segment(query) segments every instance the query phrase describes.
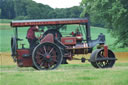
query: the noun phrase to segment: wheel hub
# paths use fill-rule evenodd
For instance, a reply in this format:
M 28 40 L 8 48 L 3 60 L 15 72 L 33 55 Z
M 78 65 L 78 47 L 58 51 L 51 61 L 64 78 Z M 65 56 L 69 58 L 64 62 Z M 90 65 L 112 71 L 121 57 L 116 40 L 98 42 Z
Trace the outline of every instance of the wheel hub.
M 44 56 L 44 60 L 46 60 L 46 62 L 52 62 L 52 57 L 48 54 L 46 53 Z
M 48 55 L 44 56 L 48 59 L 50 59 L 50 55 Z

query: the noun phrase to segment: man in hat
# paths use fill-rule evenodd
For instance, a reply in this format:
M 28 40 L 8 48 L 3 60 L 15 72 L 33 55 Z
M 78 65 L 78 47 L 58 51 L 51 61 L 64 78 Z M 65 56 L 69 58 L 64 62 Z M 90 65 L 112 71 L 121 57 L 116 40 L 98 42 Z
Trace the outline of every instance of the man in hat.
M 32 26 L 28 29 L 27 33 L 27 37 L 26 37 L 28 40 L 30 49 L 30 53 L 31 55 L 34 48 L 37 44 L 36 41 L 39 39 L 35 36 L 35 32 L 38 32 L 39 30 L 38 26 Z

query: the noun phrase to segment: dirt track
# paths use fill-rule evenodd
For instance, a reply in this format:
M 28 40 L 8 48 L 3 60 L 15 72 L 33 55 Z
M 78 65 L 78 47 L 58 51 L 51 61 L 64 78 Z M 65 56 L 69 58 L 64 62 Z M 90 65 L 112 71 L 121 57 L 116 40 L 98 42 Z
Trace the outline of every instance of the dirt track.
M 11 59 L 11 54 L 8 52 L 0 52 L 0 65 L 16 65 L 16 63 L 14 63 L 12 57 Z M 115 53 L 118 60 L 117 62 L 128 62 L 128 52 L 117 52 L 119 53 Z M 77 60 L 72 60 L 74 61 L 68 61 L 69 63 L 73 63 L 78 64 L 76 63 L 81 63 L 81 62 Z M 89 57 L 91 55 L 89 54 L 85 56 Z M 82 57 L 77 55 L 77 57 L 81 58 Z
M 6 52 L 1 52 L 0 55 L 0 65 L 15 65 L 15 62 L 14 64 L 12 57 L 11 59 L 11 54 Z
M 9 25 L 11 24 L 5 23 L 0 23 L 0 25 Z

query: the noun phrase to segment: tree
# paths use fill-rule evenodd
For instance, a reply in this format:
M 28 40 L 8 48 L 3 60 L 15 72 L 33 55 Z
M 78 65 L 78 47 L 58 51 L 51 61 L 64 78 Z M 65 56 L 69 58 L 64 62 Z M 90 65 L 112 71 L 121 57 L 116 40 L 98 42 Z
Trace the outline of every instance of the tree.
M 98 22 L 99 18 L 103 20 L 106 24 L 105 24 L 110 30 L 111 34 L 115 37 L 116 37 L 117 41 L 115 42 L 116 46 L 117 44 L 121 44 L 122 47 L 128 47 L 128 42 L 127 44 L 128 40 L 128 0 L 82 0 L 81 6 L 85 9 L 83 11 L 81 15 L 82 16 L 84 16 L 84 14 L 89 13 L 90 15 L 91 17 L 91 15 L 95 16 L 95 17 L 97 20 Z
M 13 0 L 0 0 L 0 4 L 1 12 L 1 18 L 11 19 L 15 18 L 15 13 Z
M 51 11 L 49 11 L 47 15 L 49 19 L 50 18 L 56 18 L 57 17 L 57 13 L 53 10 Z
M 1 17 L 1 7 L 0 9 L 0 19 Z
M 27 7 L 31 4 L 37 3 L 31 0 L 14 0 L 14 6 L 16 14 L 16 19 L 19 18 L 20 20 L 20 16 L 22 18 L 23 16 L 23 20 L 25 17 L 28 17 Z
M 29 18 L 32 19 L 42 19 L 40 18 L 44 19 L 48 18 L 50 16 L 49 13 L 51 11 L 52 11 L 54 10 L 50 7 L 49 6 L 38 3 L 32 3 L 28 5 L 27 8 L 27 13 Z
M 40 9 L 37 5 L 38 4 L 30 4 L 32 5 L 28 5 L 27 8 L 27 13 L 29 18 L 32 19 L 40 19 L 41 18 L 41 14 Z
M 0 18 L 7 19 L 39 19 L 43 18 L 41 19 L 54 18 L 76 18 L 74 17 L 78 18 L 80 15 L 82 11 L 82 8 L 78 6 L 76 6 L 69 8 L 60 8 L 54 9 L 47 5 L 46 5 L 39 3 L 34 2 L 36 1 L 30 0 L 0 0 L 0 7 L 1 11 Z
M 82 8 L 78 6 L 73 6 L 75 7 L 67 8 L 58 8 L 54 9 L 54 13 L 55 11 L 57 16 L 55 17 L 57 18 L 79 18 L 81 13 L 83 9 Z

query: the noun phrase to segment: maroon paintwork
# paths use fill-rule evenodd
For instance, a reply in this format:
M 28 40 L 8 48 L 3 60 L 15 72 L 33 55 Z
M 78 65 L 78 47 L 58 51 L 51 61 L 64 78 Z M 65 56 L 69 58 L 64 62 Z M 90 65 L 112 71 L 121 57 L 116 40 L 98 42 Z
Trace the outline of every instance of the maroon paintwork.
M 106 45 L 104 45 L 104 57 L 108 57 L 108 46 Z
M 25 55 L 29 55 L 29 49 L 17 49 L 17 63 L 19 67 L 32 67 L 33 66 L 32 57 L 32 56 L 23 57 L 24 53 Z M 49 42 L 53 43 L 54 42 L 53 37 L 53 35 L 51 34 L 49 34 L 45 36 L 41 41 L 41 43 L 45 42 Z
M 19 67 L 31 67 L 33 65 L 32 60 L 32 56 L 23 57 L 24 54 L 29 54 L 29 49 L 18 49 L 17 52 L 17 63 Z
M 52 34 L 48 34 L 39 42 L 41 43 L 45 42 L 49 42 L 54 43 L 54 39 Z

